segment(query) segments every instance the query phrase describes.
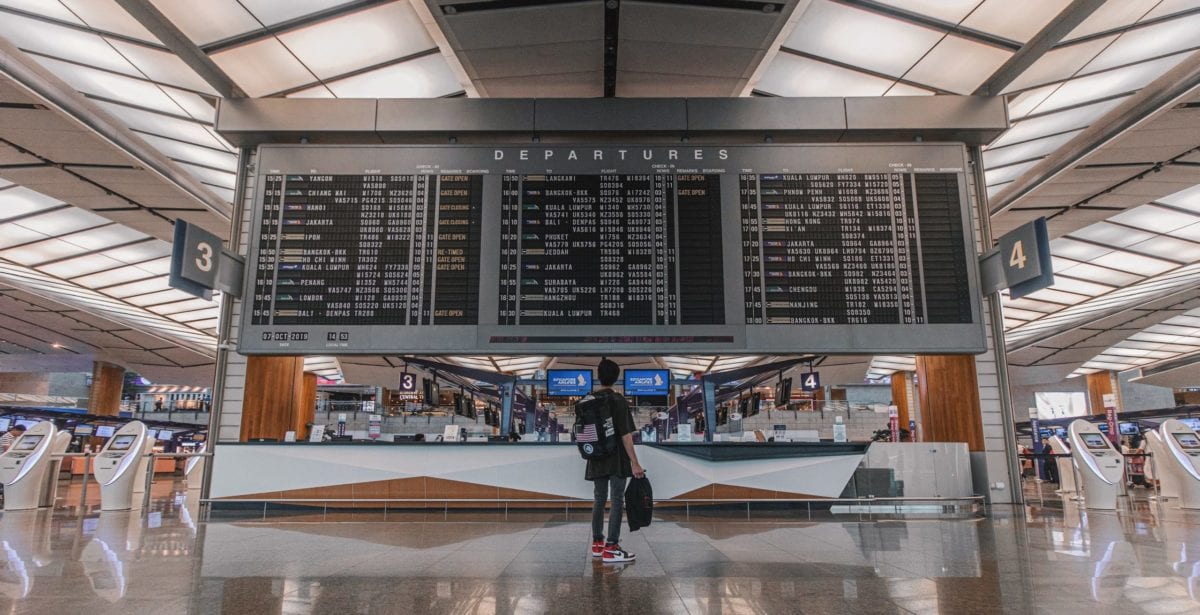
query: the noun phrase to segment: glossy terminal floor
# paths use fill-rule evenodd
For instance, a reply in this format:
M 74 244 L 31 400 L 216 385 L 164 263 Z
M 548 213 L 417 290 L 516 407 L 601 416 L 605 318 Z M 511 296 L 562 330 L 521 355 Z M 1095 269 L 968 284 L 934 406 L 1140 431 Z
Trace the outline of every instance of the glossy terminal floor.
M 95 512 L 95 489 L 81 520 L 78 481 L 65 491 L 55 511 L 4 513 L 0 519 L 0 614 L 207 613 L 271 614 L 480 613 L 848 613 L 858 615 L 877 613 L 1200 613 L 1200 513 L 1160 507 L 1139 490 L 1120 513 L 1085 513 L 1043 491 L 1027 508 L 995 510 L 986 519 L 874 520 L 852 516 L 830 521 L 745 520 L 734 515 L 690 521 L 659 521 L 621 541 L 640 556 L 636 563 L 620 566 L 597 564 L 587 555 L 588 528 L 583 518 L 471 522 L 466 515 L 427 515 L 420 521 L 313 522 L 302 516 L 287 520 L 199 522 L 195 494 L 168 482 L 156 484 L 151 515 Z

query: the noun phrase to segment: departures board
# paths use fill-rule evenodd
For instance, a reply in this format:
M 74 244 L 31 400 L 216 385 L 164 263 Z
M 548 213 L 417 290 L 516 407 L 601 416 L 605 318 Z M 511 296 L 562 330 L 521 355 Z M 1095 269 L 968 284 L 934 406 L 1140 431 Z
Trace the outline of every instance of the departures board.
M 261 146 L 258 155 L 239 350 L 245 354 L 528 353 L 781 353 L 980 352 L 985 349 L 975 251 L 967 197 L 965 148 L 957 145 L 907 144 L 899 145 L 607 146 Z

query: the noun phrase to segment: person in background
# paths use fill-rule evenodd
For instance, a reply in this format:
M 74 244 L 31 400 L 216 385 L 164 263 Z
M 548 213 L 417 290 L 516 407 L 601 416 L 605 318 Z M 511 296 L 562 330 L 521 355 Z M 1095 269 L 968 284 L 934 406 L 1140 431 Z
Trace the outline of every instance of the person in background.
M 625 489 L 629 477 L 645 477 L 645 472 L 638 460 L 633 441 L 633 433 L 636 429 L 628 400 L 611 388 L 620 376 L 620 367 L 612 360 L 604 359 L 598 364 L 597 375 L 602 387 L 590 395 L 596 397 L 608 396 L 615 434 L 620 440 L 616 453 L 601 459 L 588 460 L 584 478 L 594 483 L 594 501 L 592 515 L 592 556 L 601 558 L 604 563 L 632 562 L 636 555 L 622 549 L 619 544 Z M 607 501 L 611 501 L 607 539 L 604 532 L 604 509 Z
M 0 437 L 0 452 L 6 452 L 12 445 L 14 441 L 22 435 L 26 431 L 26 427 L 22 425 L 14 423 L 9 430 Z

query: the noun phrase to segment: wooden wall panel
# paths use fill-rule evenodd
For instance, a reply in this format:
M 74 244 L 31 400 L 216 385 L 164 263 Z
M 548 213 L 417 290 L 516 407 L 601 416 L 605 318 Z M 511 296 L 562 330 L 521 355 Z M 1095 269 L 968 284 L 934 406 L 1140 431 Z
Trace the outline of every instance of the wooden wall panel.
M 94 362 L 92 382 L 88 403 L 88 410 L 89 414 L 105 416 L 117 416 L 119 412 L 125 372 L 124 367 L 103 362 Z
M 298 440 L 306 438 L 310 430 L 305 426 L 314 422 L 317 397 L 318 376 L 312 372 L 303 372 L 300 396 L 296 400 L 295 412 L 291 429 L 295 432 Z
M 1103 400 L 1104 395 L 1113 393 L 1111 372 L 1107 371 L 1086 374 L 1086 380 L 1088 392 L 1089 411 L 1093 415 L 1105 415 L 1105 410 Z
M 909 408 L 907 388 L 912 376 L 911 372 L 902 372 L 894 372 L 891 377 L 892 399 L 892 404 L 898 407 L 898 412 L 899 424 L 901 429 L 908 429 L 909 422 L 912 417 L 912 413 Z
M 970 451 L 983 451 L 983 434 L 978 384 L 974 357 L 967 355 L 920 355 L 916 357 L 919 399 L 924 440 L 931 442 L 966 442 Z
M 303 357 L 282 357 L 248 356 L 240 440 L 245 441 L 256 438 L 272 438 L 282 441 L 286 431 L 293 429 L 297 405 L 303 393 Z

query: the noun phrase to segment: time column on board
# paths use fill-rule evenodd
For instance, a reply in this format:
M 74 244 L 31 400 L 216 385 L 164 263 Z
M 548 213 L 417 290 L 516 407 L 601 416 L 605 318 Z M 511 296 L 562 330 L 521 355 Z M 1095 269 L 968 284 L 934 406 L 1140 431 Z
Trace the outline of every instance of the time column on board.
M 502 179 L 501 214 L 501 246 L 498 297 L 498 323 L 502 325 L 517 325 L 517 300 L 520 262 L 519 253 L 520 245 L 519 240 L 521 208 L 521 175 L 504 175 Z
M 759 177 L 755 174 L 740 174 L 739 179 L 739 195 L 741 230 L 741 244 L 743 279 L 745 320 L 746 324 L 764 324 L 763 288 L 764 284 L 761 259 L 761 220 L 759 202 Z
M 265 177 L 261 221 L 259 227 L 259 249 L 256 260 L 256 268 L 253 273 L 255 282 L 252 309 L 252 323 L 256 325 L 271 324 L 272 301 L 275 293 L 275 280 L 283 184 L 283 175 L 269 175 Z

